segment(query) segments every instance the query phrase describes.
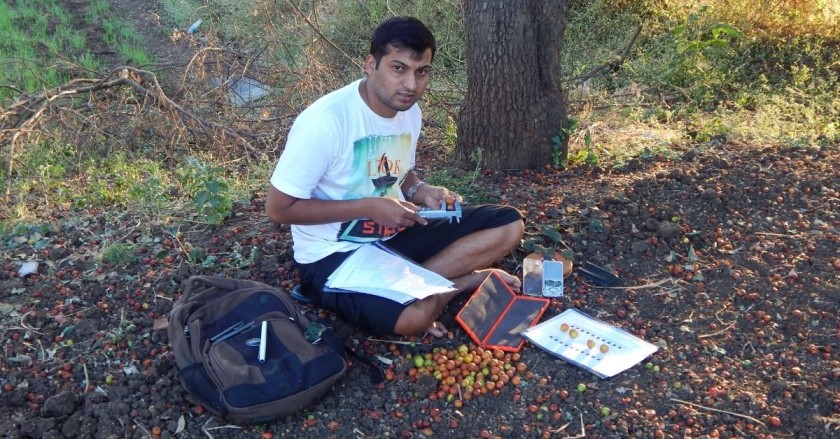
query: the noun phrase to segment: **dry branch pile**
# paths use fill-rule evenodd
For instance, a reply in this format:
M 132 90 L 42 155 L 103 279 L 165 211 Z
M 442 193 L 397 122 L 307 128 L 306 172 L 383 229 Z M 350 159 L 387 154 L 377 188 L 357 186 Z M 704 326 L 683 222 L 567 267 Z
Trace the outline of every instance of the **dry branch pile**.
M 256 157 L 272 152 L 284 129 L 283 121 L 293 117 L 293 106 L 279 103 L 277 98 L 236 106 L 231 99 L 231 85 L 246 77 L 272 74 L 257 69 L 257 59 L 231 50 L 206 48 L 199 51 L 178 75 L 143 69 L 125 65 L 114 68 L 101 78 L 78 78 L 36 94 L 21 93 L 19 99 L 0 112 L 0 149 L 7 160 L 6 181 L 10 183 L 15 179 L 36 176 L 37 172 L 24 161 L 17 159 L 26 148 L 44 142 L 69 146 L 78 158 L 105 156 L 116 151 L 140 152 L 164 161 L 181 159 L 186 155 L 211 155 L 222 160 L 233 160 L 245 157 Z M 6 184 L 5 198 L 8 203 L 12 184 Z

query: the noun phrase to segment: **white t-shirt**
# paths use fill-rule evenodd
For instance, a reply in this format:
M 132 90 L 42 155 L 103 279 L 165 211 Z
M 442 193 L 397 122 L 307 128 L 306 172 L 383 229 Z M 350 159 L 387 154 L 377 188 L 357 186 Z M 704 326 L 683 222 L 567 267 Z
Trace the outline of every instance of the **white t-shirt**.
M 361 79 L 320 98 L 298 116 L 289 133 L 285 147 L 270 180 L 276 189 L 298 199 L 346 200 L 377 196 L 386 196 L 403 199 L 401 186 L 408 171 L 414 167 L 416 147 L 421 128 L 421 112 L 418 104 L 392 118 L 383 118 L 372 111 L 363 100 L 359 91 Z M 364 243 L 386 239 L 396 234 L 397 230 L 384 228 L 369 220 L 356 220 L 347 222 L 316 225 L 291 225 L 295 257 L 299 263 L 313 263 L 335 252 L 352 250 Z

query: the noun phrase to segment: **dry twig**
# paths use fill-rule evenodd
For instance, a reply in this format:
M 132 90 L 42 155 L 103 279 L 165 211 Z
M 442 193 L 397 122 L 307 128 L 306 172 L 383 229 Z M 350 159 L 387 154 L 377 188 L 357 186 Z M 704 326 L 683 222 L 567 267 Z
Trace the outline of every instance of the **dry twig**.
M 623 290 L 630 290 L 645 289 L 656 288 L 668 283 L 670 283 L 673 285 L 677 285 L 677 280 L 670 278 L 666 278 L 659 281 L 642 285 L 614 287 L 605 287 L 594 285 L 589 284 L 584 281 L 584 284 L 594 288 L 612 289 Z
M 713 333 L 700 335 L 699 334 L 698 339 L 701 339 L 713 337 L 721 334 L 728 331 L 733 328 L 735 327 L 736 322 L 733 321 L 733 322 L 727 325 L 727 326 L 720 330 Z
M 624 48 L 621 53 L 615 55 L 607 61 L 590 69 L 589 71 L 581 75 L 570 80 L 571 83 L 584 83 L 589 79 L 599 74 L 603 70 L 609 67 L 617 70 L 628 56 L 630 50 L 634 44 L 642 30 L 642 26 L 640 24 L 636 29 L 633 35 Z
M 89 379 L 89 375 L 87 365 L 86 363 L 83 363 L 83 369 L 85 378 L 84 381 L 84 388 L 82 393 L 87 393 L 87 389 L 91 386 Z
M 766 426 L 763 422 L 753 417 L 729 411 L 717 409 L 686 401 L 677 399 L 671 398 L 672 401 L 687 405 L 706 410 L 721 413 L 727 414 L 738 417 L 746 419 L 757 423 L 763 426 Z
M 37 334 L 42 334 L 42 333 L 34 329 L 34 327 L 29 325 L 25 323 L 26 318 L 31 314 L 31 315 L 35 315 L 35 311 L 30 311 L 26 313 L 24 313 L 21 317 L 20 321 L 21 327 L 22 327 L 28 331 L 31 331 Z
M 356 66 L 360 70 L 362 70 L 363 66 L 359 64 L 357 60 L 346 53 L 331 40 L 324 35 L 320 30 L 320 28 L 313 23 L 300 9 L 297 5 L 290 1 L 286 0 L 286 3 L 316 34 L 321 39 L 334 49 L 341 53 L 346 58 Z
M 827 417 L 821 416 L 817 418 L 826 424 L 826 429 L 827 429 L 833 425 L 835 426 L 834 429 L 835 431 L 840 430 L 840 417 Z
M 5 143 L 9 145 L 6 180 L 11 182 L 17 148 L 23 136 L 36 134 L 45 135 L 38 127 L 48 110 L 54 109 L 71 112 L 82 117 L 84 126 L 95 126 L 90 119 L 79 112 L 78 108 L 92 109 L 92 101 L 80 101 L 79 97 L 92 95 L 105 90 L 127 88 L 140 98 L 134 102 L 142 109 L 149 103 L 156 104 L 161 111 L 172 113 L 180 119 L 184 128 L 193 134 L 213 138 L 220 132 L 221 137 L 231 139 L 255 154 L 259 152 L 251 144 L 249 138 L 254 139 L 253 135 L 239 132 L 218 123 L 206 120 L 181 106 L 164 93 L 156 75 L 152 72 L 128 66 L 120 66 L 113 69 L 100 80 L 84 78 L 71 80 L 64 84 L 31 96 L 25 96 L 0 113 L 0 143 Z M 7 184 L 5 199 L 8 204 L 13 184 Z M 60 101 L 67 101 L 71 104 L 69 108 L 54 106 Z
M 385 343 L 390 343 L 406 345 L 413 346 L 417 344 L 417 342 L 412 342 L 396 340 L 380 339 L 375 338 L 371 337 L 368 337 L 367 340 L 369 341 Z
M 241 427 L 234 425 L 226 425 L 214 427 L 207 427 L 207 423 L 211 421 L 214 418 L 209 418 L 202 426 L 202 431 L 209 439 L 214 439 L 214 438 L 209 431 L 229 428 L 232 429 L 241 429 Z
M 585 430 L 585 426 L 582 413 L 580 413 L 581 428 L 581 432 L 579 435 L 573 436 L 566 436 L 562 438 L 564 439 L 579 439 L 585 437 L 586 433 Z
M 134 418 L 134 423 L 150 438 L 152 438 L 152 436 L 148 429 L 145 428 L 140 422 L 135 419 Z

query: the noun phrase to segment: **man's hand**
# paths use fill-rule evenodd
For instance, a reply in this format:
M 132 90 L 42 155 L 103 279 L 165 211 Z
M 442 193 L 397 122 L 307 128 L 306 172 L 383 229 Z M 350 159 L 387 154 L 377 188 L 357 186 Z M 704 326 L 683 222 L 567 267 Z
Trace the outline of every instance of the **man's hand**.
M 428 221 L 417 214 L 419 208 L 410 202 L 404 201 L 389 197 L 371 198 L 371 204 L 373 207 L 367 217 L 382 226 L 390 228 L 407 227 L 411 227 L 418 223 L 424 225 L 428 224 Z
M 454 197 L 458 202 L 462 202 L 463 200 L 461 196 L 448 190 L 447 188 L 438 186 L 433 186 L 426 184 L 421 187 L 414 196 L 414 200 L 418 202 L 420 206 L 427 207 L 438 210 L 447 197 Z

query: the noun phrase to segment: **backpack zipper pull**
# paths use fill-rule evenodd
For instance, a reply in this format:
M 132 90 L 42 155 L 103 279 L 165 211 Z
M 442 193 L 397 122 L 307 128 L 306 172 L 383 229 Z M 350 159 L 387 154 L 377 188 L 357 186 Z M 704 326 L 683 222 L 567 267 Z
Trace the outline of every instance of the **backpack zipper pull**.
M 184 332 L 186 339 L 190 339 L 190 332 L 189 327 L 188 325 L 184 325 Z

